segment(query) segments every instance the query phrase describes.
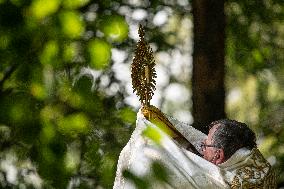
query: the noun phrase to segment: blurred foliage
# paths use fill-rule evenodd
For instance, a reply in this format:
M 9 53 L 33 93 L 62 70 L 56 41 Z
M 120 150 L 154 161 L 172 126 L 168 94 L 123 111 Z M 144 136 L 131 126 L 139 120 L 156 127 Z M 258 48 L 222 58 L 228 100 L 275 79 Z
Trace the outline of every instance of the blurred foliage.
M 122 76 L 130 72 L 116 73 L 125 67 L 129 68 L 138 34 L 137 35 L 138 23 L 143 22 L 147 25 L 146 36 L 157 56 L 158 78 L 163 76 L 163 86 L 156 86 L 161 92 L 160 104 L 165 112 L 175 115 L 190 116 L 189 110 L 191 105 L 189 98 L 182 97 L 184 101 L 173 102 L 167 94 L 172 83 L 185 90 L 190 87 L 190 70 L 188 64 L 188 59 L 192 51 L 192 27 L 190 10 L 191 6 L 187 0 L 171 1 L 163 0 L 143 1 L 125 0 L 103 1 L 81 0 L 0 0 L 0 155 L 0 183 L 2 188 L 85 188 L 112 188 L 119 153 L 128 140 L 135 124 L 136 114 L 134 108 L 129 107 L 126 100 L 130 93 Z M 226 2 L 227 26 L 226 52 L 227 72 L 227 113 L 230 118 L 246 122 L 254 128 L 260 137 L 261 150 L 277 169 L 279 173 L 284 173 L 284 148 L 283 144 L 284 134 L 284 97 L 283 86 L 284 82 L 283 45 L 284 36 L 283 21 L 284 17 L 283 2 L 275 0 L 265 1 L 238 1 L 230 0 Z M 145 188 L 148 184 L 131 173 L 126 171 L 125 176 L 133 180 L 138 185 Z M 153 164 L 153 173 L 157 172 L 157 179 L 166 180 L 166 176 L 159 165 Z M 126 55 L 117 61 L 113 55 L 119 51 Z M 283 174 L 279 178 L 279 183 L 284 183 Z M 159 76 L 159 71 L 163 71 L 163 75 Z M 116 66 L 120 60 L 120 68 Z
M 100 186 L 104 188 L 110 188 L 113 182 L 118 154 L 129 138 L 135 122 L 135 112 L 123 103 L 123 91 L 119 91 L 117 95 L 108 95 L 95 84 L 99 79 L 87 74 L 81 74 L 83 68 L 90 67 L 100 71 L 100 75 L 108 71 L 111 63 L 111 48 L 126 43 L 132 43 L 128 38 L 128 26 L 123 15 L 118 15 L 114 17 L 105 14 L 105 10 L 113 6 L 111 2 L 103 5 L 85 0 L 74 0 L 70 1 L 52 0 L 48 1 L 38 0 L 24 1 L 20 0 L 8 1 L 0 1 L 0 60 L 0 126 L 1 142 L 0 165 L 1 188 L 61 188 L 92 188 Z M 104 22 L 106 16 L 108 21 Z
M 235 119 L 245 122 L 254 129 L 259 139 L 259 146 L 261 151 L 274 167 L 278 175 L 279 186 L 284 186 L 284 155 L 283 151 L 284 123 L 284 58 L 283 54 L 284 50 L 283 42 L 284 38 L 283 21 L 284 23 L 284 2 L 275 0 L 254 2 L 230 0 L 226 2 L 227 26 L 226 58 L 227 66 L 227 112 L 229 117 Z

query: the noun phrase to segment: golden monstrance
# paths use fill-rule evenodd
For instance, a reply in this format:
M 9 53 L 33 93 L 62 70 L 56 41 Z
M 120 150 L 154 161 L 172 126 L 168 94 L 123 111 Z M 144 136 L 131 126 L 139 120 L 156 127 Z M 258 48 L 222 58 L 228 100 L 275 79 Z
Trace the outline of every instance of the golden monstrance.
M 140 39 L 137 44 L 135 51 L 135 55 L 131 67 L 131 72 L 133 92 L 136 93 L 143 107 L 145 107 L 152 111 L 148 111 L 148 118 L 155 123 L 157 123 L 161 128 L 164 124 L 163 130 L 175 139 L 187 141 L 185 137 L 178 131 L 176 129 L 167 118 L 159 109 L 155 107 L 150 105 L 150 101 L 156 89 L 155 87 L 156 83 L 155 79 L 157 76 L 154 66 L 155 66 L 155 62 L 152 50 L 148 44 L 145 39 L 145 30 L 140 23 L 138 32 Z M 192 144 L 188 143 L 188 149 L 197 154 L 199 154 Z
M 148 43 L 146 42 L 145 37 L 145 31 L 142 25 L 140 23 L 138 32 L 140 39 L 137 44 L 135 51 L 135 55 L 133 61 L 131 69 L 132 84 L 133 88 L 133 92 L 136 92 L 137 96 L 138 96 L 142 106 L 149 107 L 150 105 L 150 100 L 151 100 L 154 93 L 156 83 L 155 78 L 157 77 L 156 72 L 154 66 L 155 66 L 155 62 L 152 49 L 150 47 Z

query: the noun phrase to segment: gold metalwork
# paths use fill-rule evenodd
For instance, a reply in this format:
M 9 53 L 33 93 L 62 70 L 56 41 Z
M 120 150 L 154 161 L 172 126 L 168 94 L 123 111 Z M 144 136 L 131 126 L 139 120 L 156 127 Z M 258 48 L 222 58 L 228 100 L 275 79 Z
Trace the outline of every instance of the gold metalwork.
M 139 27 L 139 31 L 138 31 L 140 39 L 136 47 L 135 54 L 132 65 L 131 66 L 131 72 L 133 91 L 134 92 L 136 91 L 137 96 L 139 96 L 139 99 L 143 107 L 144 106 L 150 106 L 150 100 L 151 100 L 154 93 L 156 83 L 155 78 L 157 77 L 156 72 L 154 66 L 155 66 L 155 62 L 152 49 L 151 49 L 149 45 L 145 40 L 145 31 L 141 24 Z
M 166 125 L 166 127 L 170 129 L 173 133 L 172 132 L 172 137 L 183 137 L 175 128 L 165 115 L 157 108 L 156 107 L 151 105 L 151 106 L 146 107 L 142 107 L 142 109 L 141 110 L 146 119 L 147 119 L 152 122 L 157 123 L 158 126 L 160 122 Z
M 147 107 L 142 107 L 141 111 L 142 113 L 145 117 L 147 119 L 159 127 L 166 133 L 173 138 L 176 142 L 180 143 L 186 143 L 187 147 L 186 145 L 187 150 L 188 150 L 198 155 L 200 155 L 199 153 L 192 144 L 188 142 L 188 141 L 173 125 L 169 120 L 164 113 L 162 113 L 159 109 L 152 105 Z M 162 126 L 164 125 L 165 127 Z
M 146 118 L 158 126 L 162 127 L 164 123 L 165 128 L 163 126 L 164 131 L 172 137 L 177 140 L 182 140 L 187 141 L 187 139 L 178 131 L 161 111 L 157 108 L 151 105 L 150 106 L 150 101 L 154 93 L 156 83 L 155 78 L 157 78 L 156 72 L 154 67 L 155 63 L 153 52 L 149 45 L 145 39 L 145 31 L 141 24 L 138 31 L 140 39 L 136 47 L 135 54 L 131 68 L 131 74 L 132 80 L 133 92 L 137 91 L 136 92 L 142 105 L 142 112 Z M 192 150 L 195 150 L 194 153 L 198 153 L 192 145 Z

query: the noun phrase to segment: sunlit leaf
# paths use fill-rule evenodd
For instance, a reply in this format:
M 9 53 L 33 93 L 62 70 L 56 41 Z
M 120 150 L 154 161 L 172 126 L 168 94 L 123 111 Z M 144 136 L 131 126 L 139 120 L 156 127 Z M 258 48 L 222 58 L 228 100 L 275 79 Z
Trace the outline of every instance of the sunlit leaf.
M 54 126 L 50 123 L 46 123 L 43 127 L 41 131 L 40 138 L 42 143 L 46 144 L 47 143 L 51 142 L 54 138 L 56 134 L 56 130 Z
M 58 53 L 59 49 L 58 44 L 57 42 L 52 40 L 52 41 L 47 42 L 40 57 L 40 60 L 42 64 L 49 64 L 53 65 L 57 62 L 56 60 Z
M 80 16 L 80 14 L 74 11 L 62 11 L 64 12 L 60 13 L 60 20 L 63 34 L 64 34 L 68 37 L 74 39 L 72 38 L 77 38 L 81 36 L 85 30 L 85 25 Z
M 157 128 L 156 128 L 149 126 L 143 131 L 143 135 L 151 139 L 158 144 L 160 144 L 162 137 Z
M 44 123 L 57 120 L 63 117 L 62 113 L 59 107 L 55 106 L 46 106 L 41 110 L 40 114 L 42 122 Z
M 73 9 L 78 8 L 85 5 L 90 1 L 88 0 L 65 0 L 63 1 L 63 5 L 66 9 L 67 8 Z
M 65 44 L 64 46 L 63 53 L 63 57 L 65 61 L 71 62 L 75 57 L 77 53 L 77 48 L 75 43 L 70 43 L 72 44 Z
M 56 12 L 58 10 L 61 1 L 57 0 L 47 0 L 49 1 L 41 0 L 34 0 L 30 8 L 31 11 L 35 18 L 41 19 Z
M 89 130 L 89 121 L 85 114 L 81 113 L 76 113 L 78 114 L 73 114 L 65 117 L 58 121 L 58 130 L 62 133 L 71 137 L 76 137 L 81 134 L 86 134 Z
M 80 108 L 83 104 L 84 102 L 82 98 L 79 94 L 72 91 L 71 90 L 69 87 L 63 87 L 61 88 L 60 88 L 59 92 L 59 96 L 62 101 L 68 103 L 71 107 Z
M 74 172 L 77 168 L 79 164 L 80 160 L 80 151 L 77 146 L 73 144 L 68 147 L 67 152 L 65 155 L 65 159 L 64 159 L 66 170 L 69 172 L 73 172 L 74 174 Z
M 102 18 L 101 23 L 101 27 L 104 34 L 110 39 L 115 42 L 121 42 L 125 40 L 128 36 L 128 25 L 123 17 L 111 15 L 112 16 L 106 16 Z
M 38 83 L 33 83 L 31 86 L 31 94 L 38 99 L 41 100 L 45 99 L 46 95 L 47 96 L 44 86 Z
M 111 56 L 111 46 L 105 41 L 101 39 L 96 39 L 89 42 L 88 46 L 88 50 L 90 58 L 90 65 L 96 69 L 102 69 L 107 67 L 105 66 L 108 66 Z
M 252 53 L 252 55 L 254 59 L 257 63 L 259 63 L 263 62 L 263 57 L 260 51 L 258 50 L 253 50 Z
M 136 113 L 132 110 L 129 108 L 122 108 L 124 109 L 120 110 L 119 114 L 123 121 L 124 120 L 126 122 L 131 123 L 135 123 L 136 117 Z

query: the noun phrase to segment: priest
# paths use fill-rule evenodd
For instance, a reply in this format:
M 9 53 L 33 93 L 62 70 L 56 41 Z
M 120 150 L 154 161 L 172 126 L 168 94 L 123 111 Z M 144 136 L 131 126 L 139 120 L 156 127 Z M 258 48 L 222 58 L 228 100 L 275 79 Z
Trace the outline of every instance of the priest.
M 187 124 L 165 115 L 158 109 L 153 106 L 150 106 L 141 108 L 137 115 L 137 126 L 132 135 L 128 143 L 121 152 L 118 163 L 116 177 L 113 189 L 133 189 L 137 187 L 133 181 L 124 178 L 123 171 L 127 170 L 138 177 L 144 178 L 152 175 L 151 170 L 151 164 L 158 161 L 167 170 L 168 178 L 165 182 L 159 180 L 148 183 L 151 188 L 179 188 L 177 189 L 190 188 L 206 189 L 209 188 L 264 188 L 262 189 L 276 188 L 276 178 L 271 166 L 265 159 L 257 148 L 255 135 L 251 129 L 245 124 L 237 121 L 225 119 L 212 122 L 209 126 L 210 129 L 208 135 L 206 135 Z

